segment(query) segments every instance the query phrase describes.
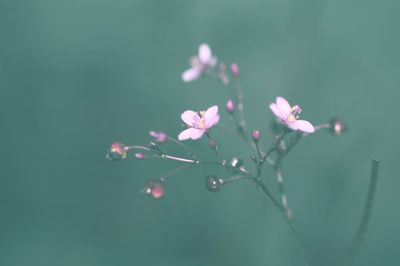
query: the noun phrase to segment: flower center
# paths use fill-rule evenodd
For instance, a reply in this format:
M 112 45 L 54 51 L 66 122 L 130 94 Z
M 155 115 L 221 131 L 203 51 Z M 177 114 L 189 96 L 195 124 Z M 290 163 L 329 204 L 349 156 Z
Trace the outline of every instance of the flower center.
M 207 112 L 203 111 L 198 112 L 200 113 L 200 120 L 197 121 L 196 126 L 199 129 L 205 129 L 205 113 Z
M 287 120 L 288 122 L 292 122 L 297 121 L 295 120 L 299 118 L 299 116 L 300 112 L 301 114 L 301 108 L 297 105 L 296 105 L 291 108 L 291 113 L 288 115 Z

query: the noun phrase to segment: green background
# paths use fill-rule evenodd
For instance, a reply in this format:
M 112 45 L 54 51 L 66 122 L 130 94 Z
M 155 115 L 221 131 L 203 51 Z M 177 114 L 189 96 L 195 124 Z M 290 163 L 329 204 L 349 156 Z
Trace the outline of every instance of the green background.
M 218 58 L 240 64 L 249 127 L 261 129 L 265 148 L 272 141 L 269 124 L 273 117 L 267 106 L 278 94 L 303 107 L 302 117 L 318 124 L 337 116 L 346 121 L 351 130 L 342 137 L 333 137 L 324 131 L 303 140 L 284 163 L 284 171 L 288 197 L 296 218 L 296 223 L 312 265 L 337 265 L 357 227 L 368 186 L 371 159 L 376 155 L 382 162 L 374 209 L 367 238 L 353 265 L 399 265 L 399 184 L 399 110 L 398 105 L 400 74 L 399 1 L 343 0 L 227 0 L 223 1 L 133 0 L 0 0 L 0 266 L 41 265 L 73 266 L 144 265 L 302 265 L 294 240 L 281 215 L 250 182 L 235 182 L 214 195 L 205 189 L 204 176 L 219 171 L 208 167 L 188 171 L 171 178 L 166 185 L 166 196 L 160 200 L 153 200 L 139 193 L 146 179 L 158 177 L 177 166 L 176 162 L 127 160 L 122 163 L 105 161 L 105 151 L 116 140 L 131 144 L 147 143 L 149 129 L 163 130 L 174 136 L 181 131 L 180 113 L 187 109 L 201 110 L 213 104 L 223 105 L 228 96 L 218 81 L 207 79 L 184 85 L 179 78 L 190 56 L 196 54 L 199 43 L 208 42 Z M 213 130 L 224 154 L 248 158 L 251 153 L 246 147 L 218 130 Z M 203 141 L 188 143 L 205 158 L 215 158 Z M 270 169 L 264 172 L 264 178 L 276 193 Z M 232 125 L 225 113 L 220 124 Z M 169 144 L 170 153 L 179 154 L 180 150 Z

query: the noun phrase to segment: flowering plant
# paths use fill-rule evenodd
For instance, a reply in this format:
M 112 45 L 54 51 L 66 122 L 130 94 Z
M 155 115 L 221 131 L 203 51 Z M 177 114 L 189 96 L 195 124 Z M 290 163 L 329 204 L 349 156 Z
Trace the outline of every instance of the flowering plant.
M 206 44 L 201 44 L 198 49 L 198 56 L 193 57 L 190 62 L 191 67 L 182 73 L 182 81 L 191 82 L 203 77 L 208 77 L 220 80 L 225 87 L 234 84 L 234 99 L 227 99 L 225 109 L 233 122 L 235 128 L 230 128 L 219 124 L 221 119 L 219 106 L 214 105 L 203 111 L 185 110 L 180 117 L 186 128 L 175 137 L 164 132 L 149 131 L 151 139 L 148 145 L 128 145 L 118 142 L 112 144 L 106 157 L 111 160 L 121 161 L 128 157 L 128 153 L 133 152 L 134 157 L 139 160 L 154 159 L 173 160 L 181 163 L 181 165 L 157 179 L 152 179 L 147 181 L 142 191 L 157 200 L 165 195 L 164 185 L 168 178 L 191 167 L 197 167 L 209 165 L 216 165 L 226 170 L 227 174 L 223 177 L 212 174 L 206 177 L 206 188 L 211 192 L 218 192 L 221 187 L 238 180 L 247 180 L 254 183 L 259 190 L 266 196 L 283 215 L 299 244 L 298 246 L 305 265 L 310 265 L 293 223 L 293 212 L 289 206 L 288 198 L 285 192 L 284 177 L 281 167 L 284 159 L 302 138 L 322 130 L 327 130 L 333 135 L 338 136 L 344 133 L 347 129 L 346 125 L 339 119 L 335 118 L 326 123 L 314 124 L 308 121 L 299 119 L 299 114 L 303 111 L 299 105 L 291 106 L 283 96 L 277 96 L 275 101 L 264 107 L 265 110 L 270 109 L 276 118 L 277 132 L 272 134 L 262 133 L 257 129 L 250 131 L 245 118 L 242 89 L 239 81 L 240 75 L 240 70 L 238 65 L 234 63 L 230 65 L 230 75 L 227 71 L 224 63 L 217 64 L 217 58 L 213 56 L 210 47 Z M 224 156 L 218 143 L 211 135 L 212 128 L 220 129 L 235 135 L 241 140 L 248 144 L 253 151 L 249 156 L 254 164 L 252 168 L 244 163 L 242 158 Z M 372 207 L 372 203 L 378 172 L 379 161 L 374 158 L 372 166 L 370 188 L 364 210 L 364 214 L 356 235 L 343 262 L 344 263 L 350 259 L 358 248 L 365 233 Z M 216 153 L 216 160 L 203 160 L 190 148 L 184 142 L 188 140 L 199 141 L 204 135 L 207 139 L 208 146 Z M 279 196 L 272 194 L 263 177 L 263 170 L 267 165 L 273 169 Z M 163 149 L 162 145 L 167 142 L 171 142 L 177 145 L 187 153 L 186 158 L 170 154 Z M 269 147 L 265 147 L 259 143 L 263 135 L 269 136 L 270 143 Z

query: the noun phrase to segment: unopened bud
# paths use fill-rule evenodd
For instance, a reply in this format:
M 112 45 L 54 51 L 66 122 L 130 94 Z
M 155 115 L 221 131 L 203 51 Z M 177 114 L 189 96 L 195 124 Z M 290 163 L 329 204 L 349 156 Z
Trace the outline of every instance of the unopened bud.
M 233 101 L 230 98 L 226 103 L 226 109 L 229 114 L 233 114 L 235 110 L 235 106 Z
M 254 130 L 251 135 L 254 142 L 257 143 L 258 143 L 258 142 L 261 138 L 261 134 L 259 130 Z
M 161 182 L 160 182 L 156 180 L 148 180 L 146 183 L 144 190 L 144 192 L 150 196 L 155 199 L 157 199 L 161 198 L 164 194 L 164 188 Z
M 154 140 L 156 142 L 160 144 L 161 144 L 167 141 L 168 140 L 168 136 L 164 132 L 160 132 L 150 131 L 149 134 Z
M 347 126 L 344 123 L 344 122 L 339 119 L 335 118 L 333 118 L 330 122 L 331 127 L 330 128 L 332 134 L 338 136 L 342 134 L 347 130 Z
M 125 145 L 122 143 L 116 142 L 112 144 L 106 155 L 106 157 L 108 160 L 121 161 L 125 159 L 126 159 L 127 154 L 126 151 L 127 150 Z
M 236 63 L 232 63 L 231 66 L 231 72 L 234 76 L 238 76 L 240 74 L 240 70 L 237 64 Z
M 136 159 L 141 160 L 145 159 L 147 157 L 142 153 L 135 153 L 134 155 Z

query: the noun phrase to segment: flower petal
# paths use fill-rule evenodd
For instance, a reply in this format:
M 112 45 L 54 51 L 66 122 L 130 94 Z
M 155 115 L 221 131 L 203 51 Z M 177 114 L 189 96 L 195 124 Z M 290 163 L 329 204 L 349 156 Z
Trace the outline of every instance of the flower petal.
M 183 122 L 187 124 L 187 125 L 191 127 L 195 126 L 200 119 L 199 114 L 191 110 L 188 110 L 181 114 L 181 118 Z
M 287 118 L 287 117 L 286 113 L 281 111 L 278 107 L 276 103 L 272 103 L 268 106 L 275 115 L 276 116 L 282 120 L 286 120 Z
M 315 132 L 315 129 L 313 125 L 309 122 L 305 120 L 297 120 L 292 123 L 297 129 L 298 130 L 303 131 L 301 132 L 311 133 Z
M 201 63 L 206 64 L 210 64 L 208 63 L 212 62 L 212 53 L 210 47 L 209 48 L 208 44 L 201 44 L 199 47 L 199 59 Z
M 218 107 L 219 106 L 215 105 L 211 107 L 209 107 L 204 116 L 205 123 L 205 127 L 208 129 L 215 125 L 219 122 L 220 118 L 220 116 L 218 113 Z
M 291 111 L 291 107 L 287 100 L 285 98 L 278 96 L 276 99 L 276 103 L 278 108 L 285 117 L 288 117 L 290 115 Z
M 197 67 L 194 67 L 187 70 L 182 73 L 182 80 L 185 82 L 189 82 L 193 81 L 197 79 L 201 76 L 202 72 L 201 68 Z
M 189 128 L 181 132 L 178 136 L 178 140 L 182 141 L 183 140 L 191 139 L 196 140 L 200 138 L 201 138 L 205 131 L 200 129 L 193 128 Z

